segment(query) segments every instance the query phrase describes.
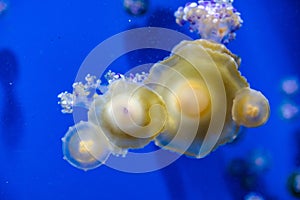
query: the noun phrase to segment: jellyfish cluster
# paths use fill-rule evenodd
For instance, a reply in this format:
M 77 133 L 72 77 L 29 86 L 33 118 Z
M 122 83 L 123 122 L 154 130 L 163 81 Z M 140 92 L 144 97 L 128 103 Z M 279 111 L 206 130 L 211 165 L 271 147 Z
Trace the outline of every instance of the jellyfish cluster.
M 232 6 L 233 0 L 199 0 L 198 3 L 194 2 L 187 3 L 184 7 L 179 7 L 175 14 L 176 19 L 176 23 L 182 26 L 187 23 L 189 24 L 189 28 L 191 32 L 197 32 L 202 39 L 212 40 L 219 43 L 227 43 L 234 39 L 236 35 L 235 31 L 239 29 L 243 22 L 240 16 L 240 13 Z
M 172 49 L 170 56 L 152 66 L 148 72 L 142 72 L 134 74 L 120 74 L 109 71 L 105 76 L 109 84 L 103 84 L 95 76 L 87 75 L 85 83 L 79 82 L 73 83 L 73 93 L 64 92 L 58 95 L 63 113 L 72 113 L 74 107 L 83 107 L 87 109 L 87 120 L 79 122 L 70 128 L 62 139 L 64 157 L 71 165 L 84 170 L 93 169 L 103 164 L 111 156 L 126 156 L 128 151 L 145 147 L 152 141 L 160 148 L 195 158 L 200 158 L 204 157 L 221 145 L 233 141 L 238 134 L 241 126 L 250 127 L 256 127 L 264 124 L 269 118 L 269 102 L 262 93 L 251 88 L 245 77 L 241 75 L 239 68 L 241 59 L 220 43 L 224 41 L 225 35 L 220 41 L 201 39 L 190 41 L 182 41 Z M 226 21 L 223 16 L 224 6 L 232 5 L 230 1 L 221 3 L 215 1 L 200 1 L 198 5 L 214 6 L 212 12 L 220 12 L 220 24 Z M 235 14 L 234 9 L 225 11 Z M 231 22 L 226 26 L 231 29 Z M 233 30 L 225 30 L 230 34 Z

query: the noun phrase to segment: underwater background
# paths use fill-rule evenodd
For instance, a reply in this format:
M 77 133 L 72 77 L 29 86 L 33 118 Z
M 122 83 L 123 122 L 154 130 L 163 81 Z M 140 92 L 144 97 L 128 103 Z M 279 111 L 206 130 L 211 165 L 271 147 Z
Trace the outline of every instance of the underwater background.
M 74 124 L 72 115 L 62 115 L 57 96 L 62 91 L 70 91 L 80 65 L 91 50 L 104 40 L 116 34 L 129 29 L 149 26 L 169 28 L 186 34 L 197 40 L 197 35 L 189 32 L 187 27 L 179 27 L 175 22 L 174 13 L 179 6 L 184 6 L 188 1 L 183 0 L 173 1 L 149 0 L 142 15 L 134 14 L 124 8 L 123 1 L 119 0 L 61 1 L 40 1 L 34 0 L 20 1 L 0 1 L 0 160 L 0 200 L 53 199 L 173 199 L 237 200 L 241 199 L 258 200 L 263 199 L 292 200 L 300 197 L 300 177 L 297 171 L 300 165 L 300 128 L 298 112 L 300 102 L 299 97 L 300 35 L 300 2 L 296 0 L 283 1 L 275 0 L 235 0 L 234 5 L 241 14 L 244 23 L 241 29 L 237 31 L 237 38 L 226 47 L 242 58 L 241 71 L 250 83 L 252 88 L 260 90 L 270 100 L 271 114 L 269 121 L 262 127 L 250 129 L 243 129 L 236 141 L 221 147 L 203 159 L 195 159 L 184 156 L 165 168 L 154 172 L 135 174 L 120 172 L 105 166 L 86 172 L 73 167 L 63 160 L 61 139 L 70 126 Z M 113 71 L 124 72 L 130 68 L 143 63 L 158 62 L 170 53 L 147 50 L 147 54 L 137 52 L 127 55 L 112 65 Z

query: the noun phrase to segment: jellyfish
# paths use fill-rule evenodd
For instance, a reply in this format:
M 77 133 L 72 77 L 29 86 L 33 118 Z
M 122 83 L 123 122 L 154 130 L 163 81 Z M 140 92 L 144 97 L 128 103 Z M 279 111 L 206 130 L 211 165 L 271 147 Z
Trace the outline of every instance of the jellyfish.
M 165 103 L 159 95 L 151 89 L 145 85 L 142 85 L 124 80 L 117 80 L 110 85 L 107 92 L 102 96 L 96 98 L 93 105 L 92 105 L 88 115 L 91 122 L 101 127 L 105 134 L 112 143 L 118 147 L 125 149 L 134 148 L 141 148 L 148 144 L 152 140 L 163 130 L 167 116 Z
M 298 77 L 289 77 L 291 78 L 287 78 L 284 80 L 282 82 L 281 88 L 284 93 L 288 95 L 293 95 L 297 93 L 299 89 L 299 82 Z
M 267 150 L 263 149 L 255 149 L 251 151 L 247 158 L 248 168 L 249 166 L 249 171 L 253 174 L 262 174 L 267 171 L 271 168 L 271 156 L 269 152 Z
M 237 30 L 241 27 L 243 22 L 240 16 L 240 13 L 232 6 L 233 0 L 199 0 L 198 3 L 194 2 L 187 3 L 184 7 L 179 7 L 175 14 L 176 19 L 176 23 L 181 26 L 185 24 L 185 23 L 189 23 L 189 27 L 191 32 L 197 32 L 203 40 L 204 39 L 211 40 L 220 43 L 227 43 L 234 39 L 236 35 L 235 32 Z
M 236 112 L 232 112 L 233 107 L 237 105 L 239 97 L 247 97 L 248 93 L 239 93 L 239 91 L 255 91 L 250 89 L 248 83 L 238 70 L 240 59 L 222 45 L 206 40 L 201 39 L 193 41 L 183 41 L 172 50 L 172 55 L 163 61 L 156 64 L 150 69 L 148 78 L 145 82 L 157 83 L 152 87 L 164 100 L 167 107 L 168 115 L 168 119 L 165 130 L 155 138 L 156 144 L 160 147 L 198 158 L 204 157 L 219 146 L 233 140 L 239 132 L 240 125 L 248 125 L 252 122 L 251 127 L 262 125 L 267 120 L 269 113 L 268 101 L 261 94 L 257 92 L 259 99 L 254 99 L 257 107 L 260 106 L 256 116 L 252 113 L 252 119 L 250 113 L 245 112 L 237 116 Z M 220 117 L 224 113 L 225 119 L 221 129 L 219 134 L 217 130 L 208 129 L 213 117 Z M 241 101 L 239 105 L 246 107 L 252 105 L 250 101 Z M 186 144 L 189 139 L 191 144 Z
M 103 133 L 101 129 L 90 122 L 85 122 L 81 121 L 72 127 L 70 127 L 65 136 L 62 138 L 64 159 L 68 161 L 72 165 L 75 167 L 86 171 L 98 167 L 104 163 L 110 155 L 112 148 L 108 140 Z
M 148 73 L 132 75 L 128 77 L 110 72 L 106 75 L 109 84 L 101 96 L 92 90 L 100 87 L 100 81 L 94 79 L 86 78 L 87 83 L 73 83 L 74 93 L 60 93 L 62 111 L 66 113 L 73 110 L 72 106 L 80 105 L 88 108 L 88 122 L 83 122 L 70 129 L 64 138 L 64 155 L 72 165 L 85 169 L 92 168 L 103 163 L 109 154 L 117 155 L 121 153 L 124 157 L 128 149 L 142 148 L 152 141 L 161 148 L 196 158 L 202 158 L 220 146 L 234 140 L 239 132 L 240 126 L 255 127 L 262 125 L 267 121 L 270 112 L 268 100 L 261 93 L 250 88 L 249 84 L 239 71 L 240 58 L 229 51 L 224 45 L 211 41 L 201 39 L 193 41 L 183 41 L 173 48 L 171 55 L 167 58 L 153 65 Z M 86 133 L 85 129 L 91 129 L 85 136 L 93 139 L 88 142 L 83 142 L 87 149 L 80 151 L 80 136 Z M 105 150 L 96 148 L 94 145 L 98 146 L 96 136 L 99 131 L 102 138 L 100 142 Z M 77 136 L 76 140 L 67 139 L 73 135 Z M 97 152 L 91 154 L 92 150 Z M 96 161 L 98 156 L 100 160 Z
M 124 0 L 123 5 L 127 12 L 132 15 L 141 15 L 147 12 L 149 5 L 149 1 L 147 0 Z
M 262 95 L 262 93 L 249 88 L 242 88 L 242 89 L 238 91 L 235 98 L 234 99 L 233 103 L 232 112 L 233 120 L 238 124 L 248 127 L 256 127 L 266 123 L 269 117 L 269 110 L 270 110 L 268 101 L 264 95 Z

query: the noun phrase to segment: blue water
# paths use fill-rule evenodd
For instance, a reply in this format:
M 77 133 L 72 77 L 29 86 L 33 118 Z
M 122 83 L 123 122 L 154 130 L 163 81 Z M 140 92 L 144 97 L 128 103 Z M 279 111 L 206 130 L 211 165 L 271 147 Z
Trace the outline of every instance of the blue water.
M 264 126 L 244 131 L 242 137 L 236 142 L 220 148 L 205 158 L 200 160 L 182 157 L 170 166 L 158 171 L 142 174 L 132 174 L 116 171 L 105 166 L 86 172 L 76 169 L 62 159 L 61 139 L 69 127 L 74 124 L 72 116 L 61 114 L 57 96 L 62 91 L 70 91 L 78 70 L 83 60 L 94 47 L 111 36 L 134 27 L 157 26 L 178 30 L 196 39 L 196 35 L 188 33 L 187 29 L 178 27 L 174 21 L 173 12 L 188 1 L 165 1 L 151 0 L 147 13 L 143 16 L 135 17 L 127 14 L 120 0 L 62 1 L 40 1 L 36 0 L 18 1 L 11 0 L 8 9 L 0 18 L 0 73 L 1 77 L 0 98 L 0 114 L 1 118 L 0 137 L 0 200 L 67 199 L 179 199 L 231 200 L 240 199 L 249 192 L 254 191 L 261 193 L 267 199 L 294 199 L 287 189 L 287 179 L 290 173 L 297 168 L 297 157 L 300 147 L 295 141 L 296 130 L 299 126 L 299 119 L 287 120 L 280 119 L 279 108 L 286 97 L 280 90 L 281 80 L 290 75 L 299 76 L 300 56 L 299 36 L 300 32 L 300 2 L 296 0 L 285 1 L 273 0 L 236 0 L 234 5 L 242 14 L 244 24 L 237 34 L 237 39 L 227 47 L 243 58 L 241 70 L 254 89 L 261 90 L 269 99 L 272 113 L 269 122 Z M 272 158 L 271 169 L 260 175 L 258 183 L 250 190 L 242 187 L 238 178 L 230 177 L 226 168 L 233 158 L 245 158 L 250 150 L 262 147 L 270 152 Z M 155 56 L 150 58 L 137 54 L 132 57 L 120 61 L 120 71 L 136 65 L 138 59 L 155 63 Z M 161 59 L 166 56 L 162 52 L 156 58 Z

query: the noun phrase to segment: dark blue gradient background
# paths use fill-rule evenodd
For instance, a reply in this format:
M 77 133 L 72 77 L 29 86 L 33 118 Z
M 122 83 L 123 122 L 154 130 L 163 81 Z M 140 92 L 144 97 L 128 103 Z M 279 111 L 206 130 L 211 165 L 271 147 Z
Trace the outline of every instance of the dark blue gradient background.
M 140 17 L 134 17 L 127 14 L 123 7 L 121 0 L 94 0 L 86 1 L 62 0 L 42 1 L 38 0 L 16 1 L 11 0 L 6 14 L 0 16 L 0 137 L 0 200 L 42 200 L 116 199 L 181 199 L 230 200 L 241 199 L 248 191 L 242 189 L 236 179 L 228 178 L 226 167 L 231 159 L 238 157 L 245 157 L 250 150 L 260 148 L 270 151 L 272 158 L 271 169 L 261 176 L 258 190 L 268 199 L 293 200 L 286 187 L 287 176 L 297 167 L 297 156 L 300 152 L 300 146 L 295 141 L 296 131 L 299 127 L 299 119 L 284 121 L 279 116 L 279 107 L 286 97 L 280 90 L 280 81 L 287 76 L 299 74 L 300 60 L 299 31 L 300 17 L 300 2 L 296 0 L 285 1 L 273 0 L 236 0 L 234 5 L 242 14 L 244 25 L 238 32 L 237 39 L 228 46 L 232 51 L 242 57 L 241 71 L 247 78 L 252 88 L 260 90 L 269 98 L 272 112 L 269 122 L 264 126 L 245 131 L 239 141 L 222 147 L 205 158 L 200 160 L 182 157 L 167 168 L 154 172 L 142 174 L 129 174 L 113 170 L 105 166 L 92 171 L 86 172 L 74 168 L 62 159 L 61 139 L 69 127 L 74 124 L 72 116 L 61 114 L 57 96 L 61 92 L 66 90 L 71 91 L 71 87 L 81 63 L 91 50 L 102 41 L 115 34 L 134 27 L 157 26 L 174 29 L 189 34 L 187 29 L 178 27 L 174 22 L 173 13 L 177 8 L 187 2 L 183 0 L 174 1 L 168 0 L 163 1 L 151 0 L 148 12 Z M 144 62 L 154 62 L 163 58 L 168 54 L 155 55 L 149 51 L 149 56 L 137 52 L 120 61 L 113 68 L 122 72 L 128 68 L 140 64 L 140 59 Z M 195 39 L 197 35 L 190 34 Z

